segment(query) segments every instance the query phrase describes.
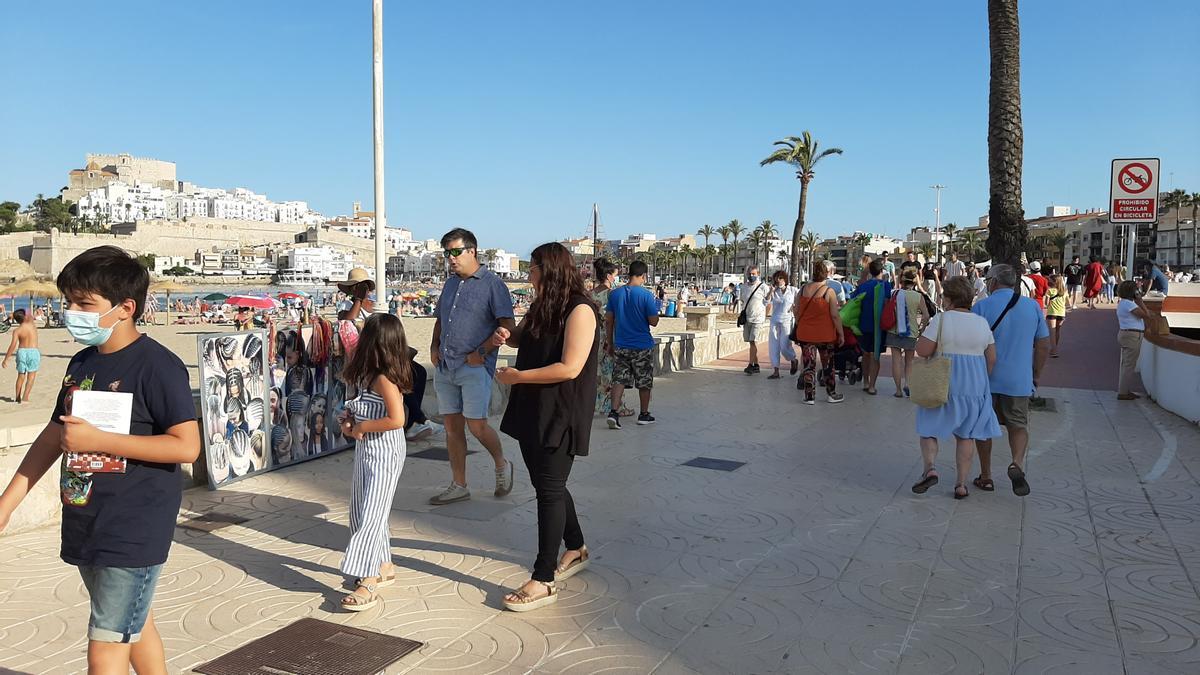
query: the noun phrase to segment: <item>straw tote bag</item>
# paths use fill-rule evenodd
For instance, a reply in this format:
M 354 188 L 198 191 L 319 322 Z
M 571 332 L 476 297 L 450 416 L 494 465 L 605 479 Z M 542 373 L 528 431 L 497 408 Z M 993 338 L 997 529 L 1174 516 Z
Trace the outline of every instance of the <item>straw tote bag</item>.
M 941 339 L 945 313 L 939 320 L 936 338 L 937 346 L 933 355 L 926 359 L 917 359 L 913 362 L 908 380 L 911 401 L 924 408 L 936 408 L 945 405 L 948 400 L 951 370 L 951 360 L 941 355 L 942 346 Z

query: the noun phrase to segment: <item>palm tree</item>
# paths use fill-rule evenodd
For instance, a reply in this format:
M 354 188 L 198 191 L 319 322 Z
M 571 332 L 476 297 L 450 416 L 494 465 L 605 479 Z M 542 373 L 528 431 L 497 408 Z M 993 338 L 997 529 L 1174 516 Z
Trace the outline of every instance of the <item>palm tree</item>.
M 810 269 L 815 261 L 815 254 L 818 242 L 818 235 L 812 231 L 808 231 L 803 234 L 801 243 L 808 252 L 807 267 Z
M 984 242 L 976 232 L 968 231 L 959 237 L 959 242 L 962 252 L 965 253 L 972 262 L 976 262 L 976 255 L 984 250 Z
M 945 234 L 949 253 L 953 253 L 955 249 L 953 244 L 959 228 L 955 223 L 951 222 L 942 228 Z
M 779 147 L 769 156 L 760 162 L 760 166 L 782 162 L 794 167 L 797 178 L 801 184 L 797 216 L 792 235 L 791 266 L 792 282 L 795 286 L 798 282 L 799 243 L 803 231 L 808 187 L 815 174 L 814 169 L 818 162 L 827 156 L 844 152 L 839 148 L 830 148 L 819 152 L 818 144 L 808 131 L 804 131 L 801 137 L 790 137 L 772 144 Z
M 1018 0 L 988 0 L 988 13 L 990 52 L 990 72 L 988 134 L 989 203 L 989 233 L 987 248 L 994 262 L 1016 264 L 1027 238 L 1027 231 L 1022 203 L 1023 138 L 1020 91 L 1020 41 Z
M 706 248 L 708 247 L 710 238 L 718 232 L 710 224 L 706 224 L 695 233 L 704 238 L 704 243 Z M 711 274 L 711 269 L 707 271 Z
M 746 239 L 748 246 L 753 253 L 752 262 L 756 267 L 758 264 L 760 250 L 765 240 L 761 233 L 761 229 L 756 229 L 746 236 Z
M 682 245 L 679 250 L 679 258 L 683 268 L 683 276 L 686 277 L 687 273 L 687 262 L 691 259 L 692 247 L 689 245 Z
M 1189 197 L 1189 201 L 1192 207 L 1193 239 L 1193 249 L 1192 264 L 1195 268 L 1198 262 L 1196 258 L 1197 248 L 1197 235 L 1200 234 L 1200 221 L 1197 216 L 1200 211 L 1200 192 L 1192 192 Z
M 767 219 L 762 221 L 758 229 L 762 240 L 762 245 L 764 249 L 764 265 L 770 265 L 770 240 L 778 238 L 779 234 L 777 227 L 773 224 L 771 220 Z
M 1050 243 L 1059 251 L 1060 270 L 1065 269 L 1066 263 L 1066 250 L 1072 239 L 1071 235 L 1067 235 L 1064 231 L 1051 236 Z
M 738 219 L 732 219 L 728 225 L 731 237 L 733 238 L 732 260 L 735 267 L 737 266 L 737 259 L 739 248 L 738 241 L 739 237 L 745 230 Z
M 917 250 L 923 257 L 926 262 L 932 260 L 936 250 L 935 244 L 931 241 L 922 243 L 917 246 Z
M 727 261 L 728 243 L 728 239 L 732 236 L 728 224 L 717 229 L 717 233 L 722 237 L 722 271 L 723 273 L 728 271 Z
M 1168 209 L 1175 208 L 1175 228 L 1176 250 L 1175 260 L 1177 265 L 1182 265 L 1182 259 L 1181 255 L 1182 251 L 1179 218 L 1180 212 L 1183 207 L 1190 204 L 1188 191 L 1181 189 L 1176 189 L 1162 196 L 1161 203 Z

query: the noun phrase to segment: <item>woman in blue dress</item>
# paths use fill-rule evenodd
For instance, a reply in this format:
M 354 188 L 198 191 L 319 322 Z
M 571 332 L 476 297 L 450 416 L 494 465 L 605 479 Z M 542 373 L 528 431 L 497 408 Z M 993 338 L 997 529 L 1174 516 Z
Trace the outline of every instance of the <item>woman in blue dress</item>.
M 951 363 L 948 401 L 938 408 L 917 408 L 916 429 L 924 462 L 924 469 L 921 480 L 912 486 L 913 493 L 922 494 L 938 482 L 938 474 L 934 464 L 938 451 L 938 438 L 954 435 L 956 445 L 956 462 L 957 476 L 954 491 L 955 500 L 968 497 L 966 482 L 973 463 L 977 440 L 988 440 L 1002 435 L 992 404 L 988 376 L 996 361 L 994 338 L 986 319 L 970 312 L 974 296 L 973 284 L 964 276 L 950 278 L 943 287 L 942 302 L 945 311 L 933 318 L 917 343 L 916 352 L 920 358 L 929 358 L 936 353 L 949 359 Z

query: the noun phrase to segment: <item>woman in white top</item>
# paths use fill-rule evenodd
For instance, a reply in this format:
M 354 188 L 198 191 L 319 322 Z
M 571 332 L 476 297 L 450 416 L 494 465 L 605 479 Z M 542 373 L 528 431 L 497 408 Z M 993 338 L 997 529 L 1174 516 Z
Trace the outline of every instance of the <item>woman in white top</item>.
M 1120 346 L 1120 371 L 1118 385 L 1118 400 L 1135 400 L 1141 397 L 1131 391 L 1144 333 L 1145 320 L 1151 317 L 1151 313 L 1142 301 L 1140 290 L 1136 281 L 1130 280 L 1120 282 L 1116 294 L 1121 298 L 1117 305 L 1116 313 L 1119 323 L 1118 342 Z
M 794 317 L 792 311 L 798 288 L 788 285 L 788 275 L 783 269 L 772 274 L 771 311 L 769 338 L 769 355 L 774 372 L 767 379 L 781 379 L 780 371 L 781 357 L 787 357 L 791 365 L 790 371 L 793 376 L 797 373 L 799 365 L 791 338 L 794 325 Z
M 966 485 L 976 449 L 976 440 L 989 440 L 1002 434 L 992 403 L 988 377 L 996 361 L 994 338 L 986 318 L 970 313 L 975 291 L 966 276 L 948 279 L 943 288 L 942 303 L 945 310 L 932 319 L 918 342 L 916 350 L 918 356 L 928 358 L 936 354 L 951 360 L 949 391 L 946 403 L 936 408 L 917 408 L 916 429 L 924 462 L 923 478 L 911 487 L 913 493 L 922 494 L 938 482 L 938 473 L 933 464 L 938 452 L 938 438 L 955 436 L 957 478 L 954 490 L 954 499 L 962 499 L 968 496 Z
M 918 271 L 914 268 L 907 268 L 900 274 L 899 287 L 893 293 L 896 300 L 896 323 L 888 330 L 887 345 L 891 354 L 892 374 L 896 389 L 894 396 L 901 399 L 909 394 L 907 381 L 915 354 L 917 341 L 931 319 L 930 312 L 926 306 L 925 296 L 917 287 Z

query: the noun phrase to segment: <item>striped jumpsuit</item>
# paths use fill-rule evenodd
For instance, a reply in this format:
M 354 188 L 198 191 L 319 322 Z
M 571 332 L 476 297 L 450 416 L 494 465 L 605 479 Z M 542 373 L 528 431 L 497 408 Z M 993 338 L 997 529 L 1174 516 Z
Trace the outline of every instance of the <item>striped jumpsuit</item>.
M 389 516 L 394 495 L 406 455 L 406 440 L 403 428 L 385 432 L 369 433 L 356 443 L 349 515 L 351 535 L 341 569 L 347 575 L 360 578 L 378 576 L 381 565 L 391 560 L 390 545 Z M 379 419 L 386 416 L 386 406 L 383 398 L 371 390 L 364 390 L 359 396 L 345 404 L 358 422 Z

